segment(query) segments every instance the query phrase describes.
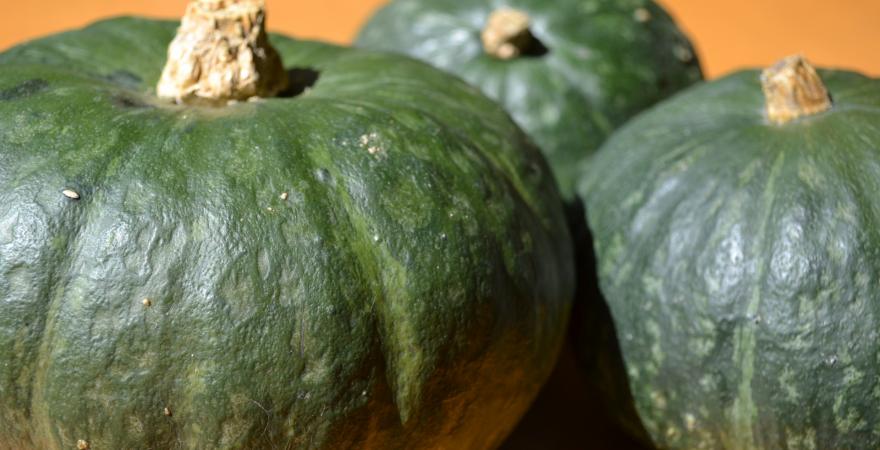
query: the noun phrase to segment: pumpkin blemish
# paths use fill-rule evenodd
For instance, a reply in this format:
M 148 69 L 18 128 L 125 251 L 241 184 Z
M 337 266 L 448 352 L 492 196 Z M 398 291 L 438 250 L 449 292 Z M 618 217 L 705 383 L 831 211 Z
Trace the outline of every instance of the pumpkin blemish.
M 49 85 L 47 81 L 40 79 L 30 79 L 16 86 L 4 90 L 0 90 L 0 101 L 8 101 L 15 100 L 31 96 L 47 89 Z

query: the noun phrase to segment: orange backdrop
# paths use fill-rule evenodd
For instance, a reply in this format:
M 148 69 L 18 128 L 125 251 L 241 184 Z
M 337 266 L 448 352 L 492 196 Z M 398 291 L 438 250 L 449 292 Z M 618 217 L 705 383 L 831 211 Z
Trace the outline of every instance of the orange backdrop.
M 851 68 L 874 75 L 880 75 L 880 0 L 661 0 L 690 34 L 696 43 L 708 75 L 714 77 L 736 68 L 747 66 L 766 66 L 784 55 L 801 52 L 818 65 Z M 133 14 L 172 18 L 180 17 L 187 0 L 41 0 L 21 1 L 3 0 L 6 4 L 0 17 L 0 50 L 21 41 L 54 32 L 80 26 L 102 17 L 124 14 Z M 384 0 L 323 0 L 319 2 L 268 0 L 270 28 L 300 37 L 317 38 L 339 43 L 349 43 L 359 26 Z

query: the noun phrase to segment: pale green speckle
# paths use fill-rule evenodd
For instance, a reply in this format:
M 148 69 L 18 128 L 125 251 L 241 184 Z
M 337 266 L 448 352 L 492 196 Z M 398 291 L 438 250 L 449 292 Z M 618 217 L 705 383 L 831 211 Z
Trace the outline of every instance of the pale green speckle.
M 813 190 L 818 190 L 824 186 L 827 182 L 825 176 L 818 170 L 815 162 L 807 160 L 806 161 L 802 160 L 798 165 L 798 179 Z
M 644 195 L 642 191 L 635 191 L 629 195 L 625 198 L 622 205 L 622 209 L 627 210 L 631 210 L 636 206 L 642 203 L 644 199 Z
M 667 405 L 667 401 L 665 396 L 660 392 L 656 391 L 652 391 L 650 395 L 653 406 L 661 410 L 666 409 Z
M 657 367 L 661 366 L 664 358 L 664 354 L 661 347 L 661 330 L 657 322 L 650 320 L 646 322 L 646 329 L 650 337 L 651 343 L 651 350 L 652 360 Z
M 666 430 L 666 438 L 670 441 L 677 441 L 681 436 L 681 432 L 677 427 L 673 426 L 669 426 Z
M 658 296 L 662 293 L 663 285 L 663 281 L 658 278 L 646 273 L 642 278 L 642 283 L 644 287 L 645 292 L 653 296 Z
M 706 374 L 699 381 L 700 386 L 702 387 L 704 391 L 712 391 L 717 388 L 717 384 L 716 379 L 712 375 Z
M 751 184 L 758 171 L 761 167 L 763 162 L 757 159 L 747 165 L 745 169 L 739 173 L 738 179 L 740 187 L 743 187 Z
M 816 439 L 816 433 L 815 429 L 810 428 L 798 434 L 796 431 L 790 429 L 786 429 L 787 442 L 787 448 L 791 450 L 817 450 Z
M 845 389 L 835 399 L 833 408 L 835 419 L 835 425 L 838 431 L 842 433 L 848 433 L 858 429 L 864 427 L 866 423 L 857 410 L 845 405 L 846 398 L 850 398 L 850 394 L 854 387 L 858 386 L 864 378 L 864 373 L 851 366 L 847 366 L 844 370 L 844 381 Z M 846 359 L 852 359 L 847 356 Z
M 794 371 L 787 367 L 783 369 L 779 379 L 779 383 L 785 394 L 787 400 L 794 403 L 798 402 L 800 395 L 794 384 Z

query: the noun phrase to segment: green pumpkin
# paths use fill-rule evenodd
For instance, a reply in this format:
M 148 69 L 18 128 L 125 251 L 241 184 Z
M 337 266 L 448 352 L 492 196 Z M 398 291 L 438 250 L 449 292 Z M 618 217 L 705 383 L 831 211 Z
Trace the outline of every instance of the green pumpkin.
M 557 191 L 540 153 L 499 107 L 467 85 L 426 65 L 400 57 L 272 36 L 273 42 L 292 74 L 318 74 L 317 82 L 299 95 L 214 108 L 166 104 L 153 96 L 177 24 L 125 17 L 29 43 L 0 54 L 0 339 L 0 448 L 5 449 L 311 449 L 494 448 L 516 423 L 551 370 L 562 338 L 573 284 L 570 244 Z
M 667 13 L 651 0 L 553 0 L 509 0 L 488 2 L 480 0 L 394 0 L 367 23 L 357 41 L 360 46 L 403 53 L 426 61 L 460 76 L 500 103 L 544 151 L 566 199 L 573 199 L 578 165 L 589 158 L 611 131 L 648 106 L 701 79 L 701 71 L 692 47 Z M 487 52 L 481 40 L 481 34 L 494 12 L 510 8 L 523 12 L 532 20 L 519 57 L 503 59 Z
M 834 102 L 829 110 L 778 124 L 762 112 L 762 89 L 757 71 L 744 71 L 691 89 L 634 119 L 602 147 L 579 187 L 591 208 L 587 214 L 598 258 L 600 282 L 614 318 L 638 412 L 657 447 L 675 449 L 863 449 L 880 447 L 880 388 L 878 382 L 880 292 L 875 285 L 880 266 L 880 81 L 847 71 L 819 71 Z

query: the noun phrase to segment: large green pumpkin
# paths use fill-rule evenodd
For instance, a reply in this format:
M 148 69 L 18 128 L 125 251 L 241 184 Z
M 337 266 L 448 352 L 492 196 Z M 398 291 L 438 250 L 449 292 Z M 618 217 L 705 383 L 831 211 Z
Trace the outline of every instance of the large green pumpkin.
M 845 71 L 819 71 L 833 99 L 832 109 L 779 125 L 762 113 L 762 89 L 757 71 L 745 71 L 694 88 L 636 118 L 612 137 L 596 156 L 580 187 L 591 207 L 587 214 L 594 235 L 602 289 L 610 304 L 637 407 L 644 424 L 659 447 L 682 449 L 880 449 L 880 327 L 880 290 L 877 286 L 880 256 L 880 80 Z
M 403 58 L 272 36 L 290 73 L 318 81 L 299 95 L 213 108 L 165 104 L 153 95 L 176 24 L 126 17 L 23 45 L 0 55 L 0 446 L 4 449 L 331 449 L 494 448 L 515 424 L 552 368 L 562 337 L 572 289 L 571 253 L 560 200 L 545 161 L 501 109 L 469 86 L 426 65 Z
M 379 11 L 366 25 L 357 40 L 360 46 L 403 53 L 426 61 L 460 76 L 503 105 L 512 116 L 544 151 L 566 198 L 573 198 L 578 163 L 588 159 L 612 130 L 646 107 L 701 79 L 701 70 L 691 45 L 666 12 L 652 0 L 502 0 L 489 2 L 482 0 L 395 0 Z M 492 13 L 508 9 L 522 11 L 532 20 L 519 58 L 502 59 L 489 53 L 482 43 L 481 34 L 491 21 Z

